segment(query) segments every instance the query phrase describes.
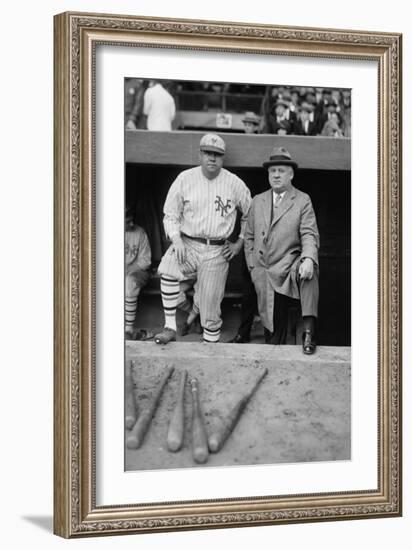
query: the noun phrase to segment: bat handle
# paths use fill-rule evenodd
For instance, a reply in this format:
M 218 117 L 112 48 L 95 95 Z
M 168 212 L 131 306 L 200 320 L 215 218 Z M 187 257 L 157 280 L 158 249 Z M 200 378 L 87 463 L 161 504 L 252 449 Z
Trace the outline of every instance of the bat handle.
M 137 418 L 136 404 L 135 400 L 132 373 L 131 371 L 135 364 L 132 360 L 129 365 L 126 361 L 125 384 L 125 427 L 129 430 L 133 427 L 136 422 Z

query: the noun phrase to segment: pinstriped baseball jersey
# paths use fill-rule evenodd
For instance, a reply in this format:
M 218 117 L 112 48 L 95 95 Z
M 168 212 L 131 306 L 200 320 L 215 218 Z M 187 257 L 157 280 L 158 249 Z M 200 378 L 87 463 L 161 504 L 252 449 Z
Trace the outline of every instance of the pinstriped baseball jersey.
M 251 202 L 250 191 L 239 177 L 222 167 L 219 175 L 210 181 L 203 175 L 201 165 L 181 172 L 171 186 L 164 205 L 164 225 L 166 233 L 171 239 L 182 232 L 190 236 L 214 239 L 226 239 L 231 235 L 236 221 L 236 209 L 242 211 L 241 231 L 240 235 L 243 236 L 247 215 Z

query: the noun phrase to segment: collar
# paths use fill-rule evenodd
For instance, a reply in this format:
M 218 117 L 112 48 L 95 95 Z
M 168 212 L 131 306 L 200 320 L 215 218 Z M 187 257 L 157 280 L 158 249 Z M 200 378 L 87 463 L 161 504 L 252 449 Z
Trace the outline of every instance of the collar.
M 276 193 L 276 192 L 272 190 L 273 196 L 273 200 L 275 200 L 277 195 L 279 195 L 282 200 L 285 194 L 287 192 L 285 191 L 281 193 Z

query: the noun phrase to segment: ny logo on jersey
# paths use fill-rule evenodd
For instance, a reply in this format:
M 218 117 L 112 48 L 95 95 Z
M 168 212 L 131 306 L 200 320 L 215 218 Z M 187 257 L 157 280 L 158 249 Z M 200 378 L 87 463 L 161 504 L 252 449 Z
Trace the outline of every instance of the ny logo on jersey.
M 217 195 L 215 200 L 214 202 L 216 206 L 216 210 L 214 211 L 220 211 L 222 217 L 226 214 L 227 214 L 231 207 L 231 200 L 229 199 L 226 200 L 226 204 L 224 204 L 222 199 L 221 197 Z

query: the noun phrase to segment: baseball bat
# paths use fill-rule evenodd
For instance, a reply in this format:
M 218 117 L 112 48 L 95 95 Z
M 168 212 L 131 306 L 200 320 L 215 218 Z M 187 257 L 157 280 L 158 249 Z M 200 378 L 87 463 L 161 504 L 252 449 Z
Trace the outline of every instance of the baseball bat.
M 134 365 L 134 361 L 130 362 L 126 361 L 125 368 L 125 425 L 128 430 L 132 428 L 136 422 L 137 418 L 136 409 L 136 404 L 131 370 L 132 368 L 132 362 Z
M 208 447 L 211 452 L 218 452 L 222 447 L 227 439 L 234 429 L 249 401 L 257 389 L 262 380 L 268 372 L 266 367 L 258 376 L 255 382 L 249 391 L 245 393 L 233 407 L 230 411 L 226 419 L 222 421 L 220 428 L 214 431 L 208 438 Z
M 168 367 L 159 382 L 150 403 L 146 409 L 142 411 L 132 429 L 130 434 L 127 438 L 126 444 L 129 449 L 138 449 L 142 443 L 146 434 L 152 418 L 156 410 L 160 397 L 167 382 L 174 370 L 174 367 Z
M 175 452 L 179 450 L 183 444 L 184 426 L 184 398 L 187 375 L 187 370 L 184 370 L 181 375 L 180 381 L 180 385 L 177 392 L 177 398 L 175 407 L 169 424 L 167 440 L 167 446 L 170 451 Z
M 199 463 L 203 463 L 207 461 L 209 453 L 208 451 L 207 436 L 205 427 L 203 421 L 199 397 L 199 387 L 197 378 L 193 378 L 190 383 L 191 384 L 192 400 L 193 407 L 192 408 L 192 452 L 195 462 Z

